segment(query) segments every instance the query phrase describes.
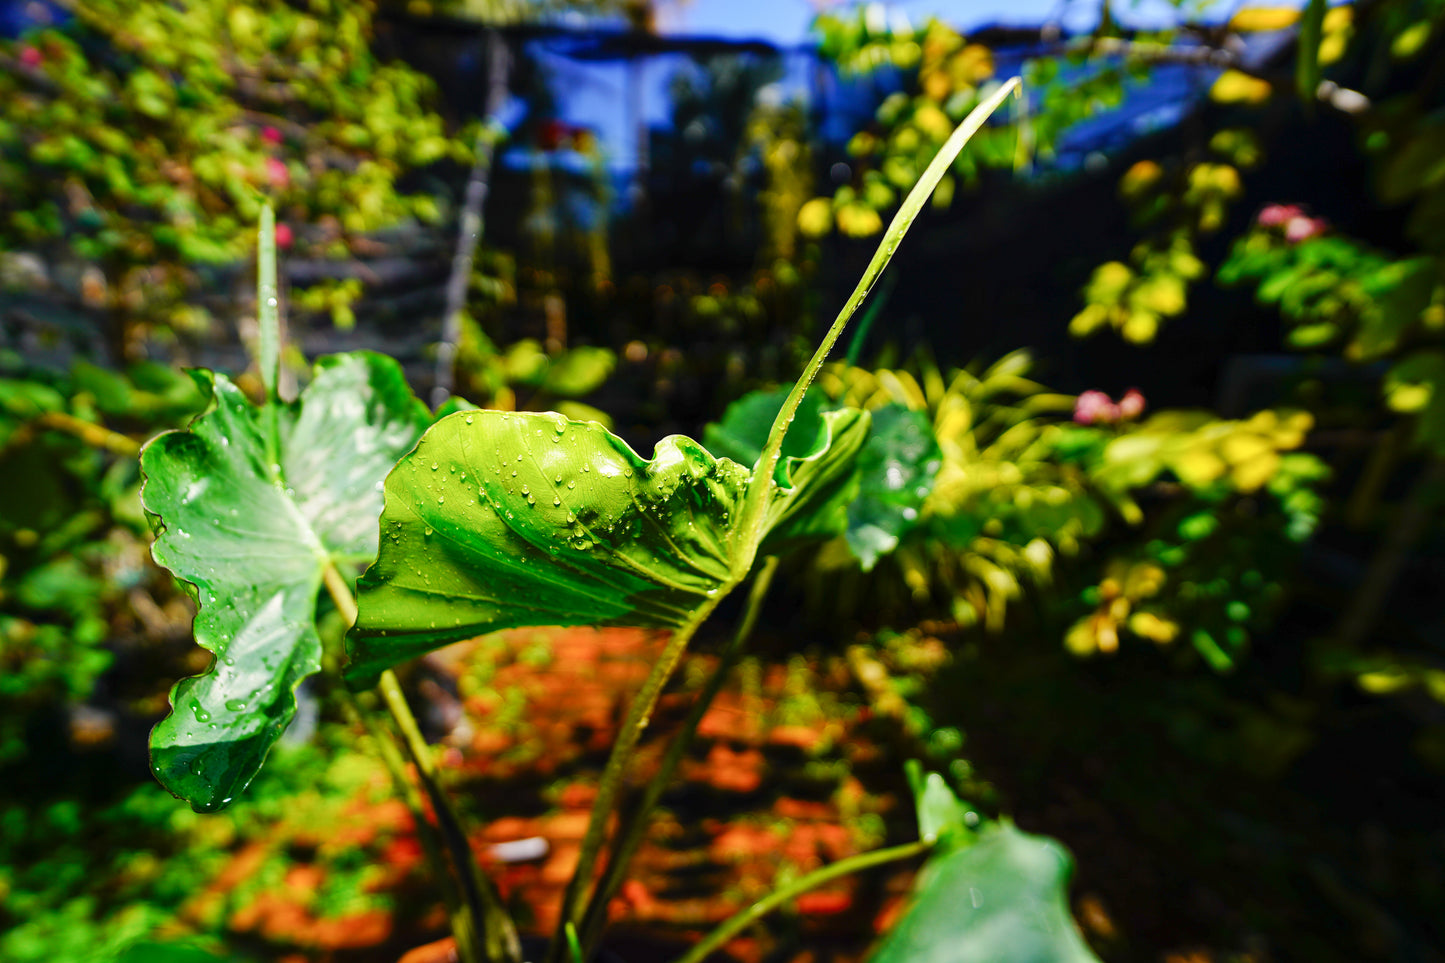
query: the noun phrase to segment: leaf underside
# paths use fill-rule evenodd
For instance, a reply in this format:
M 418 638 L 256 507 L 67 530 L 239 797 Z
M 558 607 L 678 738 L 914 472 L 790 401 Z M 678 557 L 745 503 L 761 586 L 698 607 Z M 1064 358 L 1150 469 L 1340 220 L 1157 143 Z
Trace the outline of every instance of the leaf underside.
M 1078 932 L 1067 907 L 1066 888 L 1072 860 L 1059 844 L 1046 838 L 1026 834 L 1010 826 L 1000 826 L 984 834 L 976 843 L 933 859 L 924 870 L 913 904 L 871 957 L 869 963 L 1099 963 Z
M 847 408 L 829 409 L 826 396 L 816 388 L 805 394 L 784 447 L 779 469 L 798 476 L 798 467 L 788 464 L 788 457 L 818 449 L 820 438 L 832 433 L 829 449 L 834 474 L 829 486 L 812 485 L 804 503 L 789 506 L 790 519 L 776 519 L 767 548 L 778 550 L 810 538 L 843 536 L 866 572 L 896 548 L 902 536 L 918 525 L 922 506 L 933 487 L 942 456 L 927 415 L 893 403 L 866 414 Z M 706 426 L 704 440 L 712 452 L 750 463 L 756 459 L 788 391 L 787 387 L 753 392 L 731 405 L 720 422 Z
M 316 598 L 328 560 L 357 566 L 374 556 L 381 499 L 379 483 L 396 458 L 413 445 L 431 419 L 424 406 L 411 395 L 398 364 L 383 356 L 361 352 L 321 359 L 313 380 L 295 403 L 255 407 L 225 375 L 197 372 L 197 380 L 213 397 L 212 407 L 184 431 L 165 433 L 148 444 L 141 455 L 144 506 L 160 526 L 152 556 L 190 586 L 199 607 L 193 629 L 198 644 L 216 655 L 207 673 L 180 681 L 171 692 L 172 711 L 151 733 L 151 762 L 161 784 L 200 811 L 215 811 L 230 802 L 250 781 L 296 711 L 295 686 L 320 668 L 321 645 L 315 629 Z
M 766 552 L 782 552 L 806 541 L 834 537 L 846 530 L 848 505 L 856 496 L 858 488 L 854 468 L 855 459 L 867 438 L 870 421 L 867 413 L 853 409 L 829 410 L 826 396 L 815 386 L 803 396 L 783 444 L 774 478 L 780 489 L 768 513 L 768 534 L 761 549 Z M 785 386 L 751 392 L 729 406 L 720 422 L 706 425 L 703 440 L 710 451 L 746 464 L 754 464 L 760 456 L 772 424 L 781 409 L 790 388 Z
M 515 626 L 620 625 L 675 628 L 739 579 L 734 521 L 751 478 L 750 470 L 682 435 L 660 440 L 651 459 L 644 459 L 598 423 L 571 420 L 555 413 L 479 411 L 456 414 L 438 422 L 387 478 L 380 555 L 359 583 L 359 619 L 348 640 L 347 683 L 358 689 L 372 685 L 389 666 L 448 643 Z M 807 507 L 812 493 L 834 486 L 861 442 L 867 416 L 857 412 L 832 419 L 805 443 L 813 446 L 788 459 L 768 517 L 780 525 Z

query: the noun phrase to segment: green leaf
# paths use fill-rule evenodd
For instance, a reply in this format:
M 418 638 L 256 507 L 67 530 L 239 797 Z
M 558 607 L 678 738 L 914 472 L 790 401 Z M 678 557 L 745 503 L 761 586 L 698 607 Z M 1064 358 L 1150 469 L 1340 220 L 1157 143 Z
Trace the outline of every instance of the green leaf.
M 717 456 L 730 458 L 740 464 L 753 465 L 760 454 L 773 420 L 781 408 L 790 388 L 781 387 L 751 392 L 728 406 L 720 422 L 707 424 L 704 429 L 703 440 L 706 447 Z M 807 392 L 800 403 L 793 426 L 785 440 L 782 451 L 784 457 L 805 454 L 803 435 L 815 435 L 827 400 L 826 395 L 816 387 Z
M 932 842 L 945 835 L 956 838 L 967 832 L 967 818 L 971 809 L 959 799 L 941 775 L 933 772 L 925 774 L 918 760 L 908 760 L 904 767 L 914 797 L 920 838 L 927 842 Z
M 776 524 L 768 547 L 773 550 L 806 538 L 844 535 L 867 571 L 897 546 L 900 537 L 917 524 L 921 505 L 930 492 L 942 458 L 927 415 L 893 403 L 873 412 L 867 427 L 848 417 L 846 408 L 829 412 L 824 392 L 815 388 L 805 394 L 783 448 L 779 469 L 795 476 L 810 455 L 822 450 L 829 450 L 833 484 L 816 488 L 808 504 L 795 507 L 791 524 Z M 710 451 L 750 465 L 756 462 L 771 425 L 786 396 L 787 388 L 753 392 L 728 407 L 721 422 L 705 427 L 704 440 Z M 856 451 L 856 460 L 844 473 L 841 459 Z
M 785 440 L 774 478 L 781 489 L 768 514 L 769 533 L 763 551 L 779 551 L 804 540 L 842 535 L 848 528 L 848 507 L 858 495 L 856 459 L 866 441 L 871 420 L 867 413 L 854 409 L 828 410 L 826 394 L 814 387 L 804 395 Z M 714 454 L 755 466 L 773 422 L 791 389 L 778 388 L 752 392 L 728 407 L 721 422 L 704 427 L 704 443 Z
M 185 431 L 162 434 L 142 452 L 143 503 L 161 527 L 153 548 L 154 558 L 191 586 L 199 607 L 193 628 L 198 643 L 217 657 L 208 673 L 180 681 L 171 693 L 172 712 L 154 728 L 151 739 L 152 766 L 162 784 L 200 811 L 219 810 L 247 785 L 295 712 L 295 686 L 319 668 L 321 650 L 314 623 L 316 597 L 328 562 L 363 563 L 375 555 L 381 479 L 398 457 L 412 446 L 431 418 L 411 393 L 397 363 L 378 354 L 356 353 L 321 359 L 311 383 L 296 402 L 255 407 L 226 376 L 200 372 L 196 379 L 213 395 L 212 407 Z
M 912 906 L 871 957 L 871 963 L 1098 963 L 1079 934 L 1066 906 L 1066 886 L 1073 862 L 1059 843 L 1003 825 L 989 831 L 974 845 L 946 853 L 930 862 L 922 874 Z
M 71 377 L 77 391 L 87 392 L 94 398 L 96 407 L 107 414 L 116 415 L 126 415 L 135 412 L 135 393 L 125 378 L 116 373 L 81 360 L 72 364 Z
M 901 537 L 917 525 L 923 503 L 932 490 L 943 457 L 927 414 L 898 404 L 890 404 L 872 412 L 872 425 L 868 439 L 858 458 L 859 495 L 848 507 L 847 541 L 865 571 L 871 570 L 880 558 L 896 549 Z
M 189 943 L 168 943 L 144 941 L 132 945 L 113 959 L 115 963 L 221 963 L 225 958 Z
M 542 383 L 542 388 L 555 395 L 566 397 L 578 397 L 591 393 L 603 384 L 615 368 L 616 356 L 612 351 L 598 347 L 580 346 L 567 351 L 552 361 Z
M 848 507 L 856 498 L 858 490 L 857 462 L 859 453 L 868 438 L 871 415 L 866 411 L 846 408 L 822 412 L 816 424 L 802 424 L 796 419 L 788 435 L 774 475 L 778 486 L 766 516 L 766 533 L 759 549 L 765 553 L 780 551 L 797 542 L 835 536 L 846 529 Z M 788 449 L 795 446 L 800 450 L 798 454 L 789 454 Z
M 570 420 L 557 413 L 478 411 L 449 416 L 433 427 L 387 478 L 380 557 L 360 581 L 359 619 L 349 638 L 348 684 L 367 688 L 391 665 L 454 641 L 509 627 L 540 625 L 622 625 L 674 628 L 738 579 L 732 526 L 751 476 L 747 468 L 681 435 L 664 438 L 647 461 L 599 424 Z M 867 414 L 852 411 L 823 413 L 814 424 L 797 425 L 800 453 L 783 459 L 768 516 L 771 536 L 802 537 L 821 517 L 841 529 L 845 503 L 837 499 L 866 432 Z
M 44 413 L 65 410 L 65 397 L 53 388 L 35 381 L 0 378 L 0 413 L 23 419 L 35 418 Z
M 729 459 L 717 459 L 695 441 L 679 435 L 662 439 L 648 461 L 598 424 L 573 421 L 554 413 L 482 411 L 454 414 L 437 423 L 387 477 L 380 557 L 360 580 L 359 619 L 348 641 L 347 682 L 358 687 L 370 686 L 388 666 L 447 643 L 504 628 L 531 625 L 626 625 L 675 627 L 733 578 L 728 521 L 737 511 L 750 475 Z
M 1377 314 L 1367 315 L 1360 329 L 1358 343 L 1363 359 L 1375 359 L 1394 349 L 1405 332 L 1431 303 L 1437 284 L 1438 272 L 1433 258 L 1421 257 L 1388 264 L 1373 276 L 1366 279 L 1364 286 L 1367 293 L 1374 297 L 1378 310 Z
M 1445 353 L 1438 351 L 1420 351 L 1397 362 L 1386 372 L 1382 386 L 1388 406 L 1397 412 L 1416 415 L 1416 442 L 1437 454 L 1445 453 Z

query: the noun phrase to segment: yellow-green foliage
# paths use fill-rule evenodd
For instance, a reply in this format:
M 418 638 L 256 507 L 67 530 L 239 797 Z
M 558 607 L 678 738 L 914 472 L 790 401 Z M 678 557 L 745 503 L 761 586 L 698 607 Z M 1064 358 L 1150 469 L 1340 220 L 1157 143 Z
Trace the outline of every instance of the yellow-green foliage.
M 1111 327 L 1131 343 L 1149 343 L 1155 338 L 1163 321 L 1183 314 L 1188 305 L 1188 285 L 1204 276 L 1206 267 L 1195 254 L 1196 238 L 1222 228 L 1231 202 L 1243 193 L 1239 169 L 1258 163 L 1261 153 L 1251 132 L 1228 128 L 1217 133 L 1209 142 L 1211 160 L 1183 165 L 1163 165 L 1150 159 L 1134 163 L 1120 179 L 1119 194 L 1132 213 L 1135 222 L 1148 233 L 1130 252 L 1129 263 L 1110 261 L 1096 268 L 1084 290 L 1085 307 L 1070 321 L 1070 333 L 1081 338 Z
M 433 196 L 402 194 L 396 185 L 404 171 L 445 158 L 469 159 L 468 141 L 451 139 L 430 104 L 434 91 L 430 79 L 404 66 L 382 63 L 371 53 L 371 5 L 343 0 L 247 0 L 189 0 L 156 4 L 93 0 L 75 6 L 75 21 L 0 46 L 0 246 L 55 251 L 99 267 L 85 294 L 88 307 L 138 317 L 156 330 L 204 326 L 205 316 L 181 300 L 192 285 L 194 266 L 243 260 L 253 244 L 253 226 L 263 203 L 275 204 L 286 241 L 314 255 L 348 257 L 362 233 L 411 218 L 435 222 L 441 215 Z M 343 325 L 348 319 L 335 289 L 319 296 Z
M 1027 352 L 1015 352 L 989 367 L 944 373 L 925 360 L 913 372 L 829 366 L 818 383 L 836 401 L 871 409 L 895 402 L 930 414 L 943 459 L 933 490 L 921 509 L 919 524 L 860 591 L 828 591 L 831 606 L 843 598 L 869 597 L 883 605 L 929 603 L 946 606 L 959 622 L 1002 630 L 1009 605 L 1031 588 L 1050 584 L 1060 558 L 1079 556 L 1108 532 L 1147 531 L 1154 515 L 1192 508 L 1208 517 L 1233 510 L 1237 498 L 1266 497 L 1283 538 L 1297 542 L 1311 531 L 1320 506 L 1311 485 L 1324 474 L 1314 456 L 1297 453 L 1312 422 L 1307 414 L 1264 411 L 1244 420 L 1222 420 L 1203 412 L 1164 411 L 1138 421 L 1125 418 L 1111 425 L 1078 425 L 1069 420 L 1076 398 L 1052 393 L 1027 376 L 1032 363 Z M 1187 557 L 1155 546 L 1162 554 L 1158 577 L 1111 575 L 1129 591 L 1106 591 L 1105 613 L 1140 636 L 1163 643 L 1179 632 L 1165 610 L 1139 612 L 1127 607 Z M 846 545 L 825 544 L 812 563 L 824 581 L 857 577 Z M 1074 651 L 1113 650 L 1107 639 L 1084 646 L 1078 628 L 1068 639 Z M 1163 507 L 1141 508 L 1135 497 L 1145 490 L 1167 497 Z M 1183 530 L 1198 535 L 1206 521 Z

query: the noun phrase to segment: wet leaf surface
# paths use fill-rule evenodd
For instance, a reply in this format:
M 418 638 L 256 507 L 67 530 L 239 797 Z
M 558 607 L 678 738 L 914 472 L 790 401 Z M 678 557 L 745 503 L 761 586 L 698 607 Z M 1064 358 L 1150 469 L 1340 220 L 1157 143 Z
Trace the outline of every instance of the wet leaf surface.
M 199 608 L 193 628 L 197 643 L 217 656 L 208 673 L 181 681 L 171 692 L 172 712 L 156 726 L 151 738 L 152 766 L 163 785 L 202 812 L 221 808 L 246 786 L 295 713 L 295 687 L 320 667 L 321 646 L 314 625 L 316 598 L 327 562 L 360 564 L 374 556 L 381 501 L 380 483 L 391 464 L 416 441 L 431 417 L 412 395 L 396 362 L 378 355 L 356 352 L 319 361 L 314 379 L 295 403 L 255 407 L 225 375 L 200 373 L 197 380 L 214 396 L 213 406 L 186 430 L 159 435 L 142 453 L 143 503 L 159 524 L 153 557 L 191 586 Z
M 859 495 L 847 508 L 847 541 L 865 571 L 871 570 L 880 558 L 896 549 L 902 536 L 918 525 L 923 503 L 931 492 L 942 461 L 942 454 L 927 414 L 898 404 L 889 404 L 872 412 L 872 425 L 866 442 L 858 457 Z
M 455 414 L 438 423 L 387 478 L 380 558 L 360 582 L 360 616 L 350 638 L 347 680 L 356 687 L 370 686 L 388 666 L 448 643 L 505 628 L 525 626 L 617 625 L 678 628 L 703 604 L 735 583 L 737 546 L 733 527 L 751 476 L 747 468 L 681 435 L 664 438 L 647 461 L 599 424 L 572 420 L 555 413 L 478 411 Z M 829 413 L 801 426 L 778 470 L 779 487 L 768 516 L 769 529 L 794 537 L 830 513 L 841 517 L 845 506 L 837 497 L 866 433 L 867 414 L 853 411 Z
M 387 478 L 380 557 L 360 582 L 360 616 L 349 640 L 348 682 L 365 687 L 392 664 L 450 642 L 505 628 L 532 625 L 594 625 L 677 626 L 732 577 L 728 524 L 739 508 L 750 475 L 740 464 L 714 457 L 693 440 L 677 435 L 662 440 L 648 461 L 597 423 L 573 421 L 555 413 L 462 412 L 441 420 Z

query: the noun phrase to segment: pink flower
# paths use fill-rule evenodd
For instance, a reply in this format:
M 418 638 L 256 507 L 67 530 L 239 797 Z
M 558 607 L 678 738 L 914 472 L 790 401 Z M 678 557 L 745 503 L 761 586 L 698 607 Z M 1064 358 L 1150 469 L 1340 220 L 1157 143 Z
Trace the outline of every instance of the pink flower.
M 1262 209 L 1257 216 L 1257 224 L 1262 227 L 1275 227 L 1283 225 L 1295 218 L 1303 216 L 1303 210 L 1296 205 L 1271 204 Z
M 1119 401 L 1117 407 L 1121 420 L 1131 420 L 1140 416 L 1144 411 L 1147 405 L 1145 397 L 1136 388 L 1130 388 Z
M 1089 425 L 1097 423 L 1109 424 L 1119 420 L 1120 409 L 1107 394 L 1096 390 L 1082 392 L 1077 398 L 1073 416 L 1075 422 L 1082 425 Z
M 284 188 L 289 185 L 290 181 L 289 169 L 284 162 L 276 158 L 266 158 L 265 165 L 267 178 L 273 186 Z
M 275 126 L 267 126 L 261 129 L 261 135 L 263 139 L 270 143 L 279 145 L 282 141 L 282 134 Z
M 1327 224 L 1322 218 L 1313 218 L 1302 216 L 1298 216 L 1290 219 L 1285 226 L 1285 239 L 1292 243 L 1298 243 L 1321 234 L 1326 230 Z
M 293 243 L 294 239 L 293 231 L 288 224 L 280 223 L 275 226 L 275 238 L 277 246 L 282 249 L 289 249 Z
M 21 63 L 26 67 L 32 69 L 36 69 L 40 67 L 44 59 L 42 53 L 36 48 L 32 46 L 25 46 L 20 51 L 19 58 Z

